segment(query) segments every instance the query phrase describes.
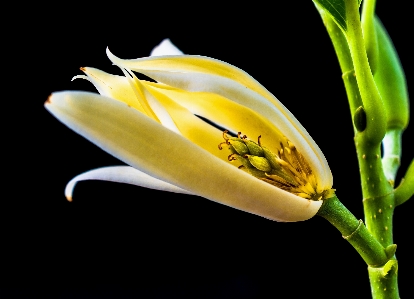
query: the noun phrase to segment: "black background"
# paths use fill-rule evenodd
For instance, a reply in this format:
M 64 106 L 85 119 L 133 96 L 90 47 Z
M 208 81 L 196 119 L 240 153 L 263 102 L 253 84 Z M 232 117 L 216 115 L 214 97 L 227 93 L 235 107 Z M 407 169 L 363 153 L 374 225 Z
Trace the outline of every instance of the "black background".
M 318 14 L 311 1 L 295 4 L 287 1 L 270 7 L 253 3 L 246 5 L 200 4 L 171 4 L 115 3 L 92 6 L 86 2 L 27 7 L 7 25 L 3 72 L 8 78 L 2 86 L 7 95 L 3 105 L 4 166 L 3 195 L 0 206 L 1 219 L 0 298 L 268 298 L 314 296 L 321 298 L 351 297 L 368 298 L 370 293 L 365 264 L 351 246 L 324 219 L 317 217 L 305 222 L 277 223 L 197 197 L 164 193 L 122 184 L 93 181 L 78 183 L 72 204 L 66 201 L 63 192 L 66 183 L 75 175 L 96 167 L 123 164 L 66 128 L 42 107 L 50 92 L 62 90 L 94 90 L 91 84 L 83 80 L 70 81 L 83 65 L 117 74 L 121 72 L 105 56 L 105 47 L 121 58 L 145 57 L 164 38 L 169 37 L 184 53 L 208 56 L 228 62 L 246 71 L 271 91 L 301 122 L 324 152 L 333 174 L 338 197 L 359 219 L 363 217 L 358 171 L 348 106 L 338 64 L 329 39 Z M 408 13 L 379 0 L 378 13 L 392 36 L 405 69 L 410 90 L 414 81 L 412 51 L 408 42 L 412 27 Z M 413 201 L 396 210 L 394 234 L 400 266 L 400 296 L 407 299 L 410 293 L 410 268 L 414 267 L 414 260 L 410 257 Z M 400 173 L 404 173 L 414 150 L 408 143 L 414 132 L 412 125 L 404 134 L 403 161 Z

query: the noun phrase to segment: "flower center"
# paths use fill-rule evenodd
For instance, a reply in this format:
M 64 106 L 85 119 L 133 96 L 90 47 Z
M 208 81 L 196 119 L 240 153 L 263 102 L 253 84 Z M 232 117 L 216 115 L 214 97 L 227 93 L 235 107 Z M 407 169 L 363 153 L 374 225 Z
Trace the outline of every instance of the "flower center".
M 225 142 L 219 144 L 219 149 L 223 149 L 223 145 L 227 145 L 231 153 L 228 158 L 229 161 L 237 161 L 241 163 L 239 168 L 267 183 L 284 190 L 310 200 L 322 200 L 331 197 L 334 191 L 333 189 L 325 190 L 319 188 L 314 174 L 309 164 L 303 156 L 289 140 L 280 141 L 280 149 L 275 153 L 261 145 L 261 136 L 258 137 L 257 143 L 249 139 L 244 135 L 239 132 L 237 137 L 231 137 L 227 136 L 227 131 L 223 131 L 223 137 Z

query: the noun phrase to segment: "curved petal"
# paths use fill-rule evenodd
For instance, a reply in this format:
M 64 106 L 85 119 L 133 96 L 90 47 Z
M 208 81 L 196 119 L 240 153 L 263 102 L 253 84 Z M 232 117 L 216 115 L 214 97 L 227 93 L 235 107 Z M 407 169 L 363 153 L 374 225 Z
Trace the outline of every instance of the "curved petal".
M 281 221 L 297 221 L 309 219 L 316 214 L 322 203 L 321 201 L 310 201 L 277 188 L 241 171 L 229 164 L 222 161 L 181 136 L 172 132 L 156 122 L 121 102 L 95 94 L 86 92 L 59 92 L 51 95 L 45 105 L 48 110 L 63 123 L 103 149 L 126 163 L 154 177 L 206 198 L 245 211 L 271 219 Z
M 204 92 L 190 92 L 165 85 L 157 83 L 148 82 L 140 80 L 137 84 L 143 84 L 166 109 L 178 128 L 182 135 L 222 159 L 227 160 L 228 154 L 224 151 L 218 151 L 217 145 L 224 141 L 221 137 L 221 132 L 205 123 L 193 114 L 199 115 L 211 120 L 225 128 L 235 132 L 241 131 L 248 136 L 254 139 L 261 135 L 266 145 L 270 148 L 275 149 L 279 148 L 279 141 L 282 135 L 277 128 L 267 120 L 252 110 L 225 98 L 217 94 Z M 121 101 L 145 113 L 142 106 L 137 98 L 137 94 L 133 90 L 134 86 L 128 83 L 128 79 L 124 77 L 110 74 L 95 68 L 86 67 L 81 70 L 88 76 L 88 80 L 92 82 L 101 95 L 111 97 Z M 141 88 L 139 92 L 141 97 L 147 96 L 152 97 Z M 156 113 L 159 119 L 160 114 Z
M 167 39 L 165 39 L 158 45 L 152 50 L 150 56 L 154 56 L 173 55 L 183 55 L 183 52 L 176 47 L 171 41 L 168 37 Z
M 145 113 L 143 108 L 136 96 L 134 92 L 131 88 L 127 78 L 124 76 L 113 75 L 100 70 L 95 68 L 88 67 L 84 67 L 80 69 L 85 73 L 87 77 L 81 76 L 76 76 L 73 78 L 82 78 L 86 79 L 92 83 L 101 95 L 113 98 L 123 102 L 140 111 Z
M 144 113 L 144 108 L 139 103 L 145 100 L 147 102 L 163 125 L 176 132 L 178 131 L 185 137 L 217 156 L 226 161 L 228 153 L 224 151 L 219 151 L 217 145 L 223 141 L 221 132 L 217 129 L 207 124 L 192 113 L 187 109 L 169 98 L 167 94 L 161 94 L 158 90 L 148 90 L 149 86 L 145 81 L 138 80 L 128 83 L 128 79 L 124 77 L 109 74 L 98 69 L 90 68 L 84 68 L 82 69 L 100 93 L 102 95 L 110 97 L 125 103 L 138 110 Z M 147 98 L 138 101 L 137 97 Z M 162 90 L 171 88 L 164 86 Z M 161 105 L 156 105 L 158 101 Z M 162 109 L 156 109 L 157 107 Z
M 247 73 L 229 64 L 211 58 L 191 55 L 150 57 L 131 60 L 124 60 L 115 56 L 107 50 L 107 55 L 114 64 L 139 72 L 160 82 L 182 89 L 192 91 L 203 91 L 216 93 L 247 107 L 255 111 L 269 120 L 291 141 L 306 158 L 316 173 L 319 185 L 324 188 L 332 188 L 332 175 L 324 155 L 309 134 L 285 106 Z
M 73 189 L 78 182 L 88 180 L 100 180 L 107 181 L 130 184 L 147 188 L 164 191 L 187 194 L 193 194 L 193 193 L 160 180 L 152 177 L 147 174 L 129 166 L 112 166 L 110 167 L 104 167 L 91 170 L 83 173 L 73 178 L 66 186 L 65 191 L 65 195 L 68 200 L 72 202 Z

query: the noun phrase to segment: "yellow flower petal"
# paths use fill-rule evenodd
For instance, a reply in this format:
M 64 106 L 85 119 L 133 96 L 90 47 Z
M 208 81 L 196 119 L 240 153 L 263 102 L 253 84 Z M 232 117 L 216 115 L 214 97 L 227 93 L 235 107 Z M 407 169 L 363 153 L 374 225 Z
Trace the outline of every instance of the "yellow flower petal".
M 216 93 L 255 111 L 273 123 L 298 149 L 305 157 L 316 173 L 319 186 L 326 188 L 332 187 L 332 175 L 324 155 L 308 133 L 288 110 L 270 93 L 247 73 L 229 64 L 207 57 L 187 55 L 150 57 L 131 60 L 124 60 L 115 56 L 107 50 L 107 54 L 112 62 L 118 65 L 141 73 L 159 82 L 178 88 L 190 91 L 200 91 Z
M 227 129 L 236 133 L 240 131 L 252 139 L 256 139 L 261 135 L 267 146 L 274 150 L 280 148 L 279 140 L 283 139 L 283 134 L 269 121 L 252 110 L 216 94 L 205 92 L 190 92 L 172 88 L 155 83 L 145 82 L 144 84 L 150 89 L 157 90 L 166 95 L 190 111 L 194 114 L 202 116 Z M 224 141 L 220 138 L 220 142 Z
M 86 79 L 92 83 L 101 95 L 113 98 L 123 102 L 132 107 L 144 113 L 144 109 L 137 98 L 126 77 L 124 76 L 119 76 L 110 74 L 95 68 L 88 67 L 80 68 L 87 76 L 86 78 L 82 76 L 76 76 L 73 78 L 82 78 Z
M 322 203 L 321 201 L 310 201 L 274 187 L 240 171 L 228 163 L 222 161 L 181 136 L 172 132 L 153 120 L 125 104 L 96 94 L 84 92 L 59 92 L 52 95 L 45 104 L 47 109 L 57 118 L 72 129 L 109 153 L 135 168 L 151 176 L 196 194 L 232 207 L 271 219 L 281 221 L 297 221 L 309 219 L 316 214 Z
M 175 123 L 178 129 L 182 135 L 197 145 L 208 151 L 214 155 L 227 162 L 229 153 L 225 151 L 220 151 L 218 147 L 219 143 L 223 142 L 222 136 L 222 132 L 208 124 L 193 114 L 188 110 L 164 94 L 155 89 L 150 89 L 149 91 L 165 108 Z
M 154 85 L 150 85 L 144 81 L 138 81 L 128 82 L 128 78 L 109 74 L 103 71 L 92 68 L 81 68 L 100 93 L 101 95 L 108 96 L 125 103 L 130 106 L 144 113 L 144 109 L 140 103 L 144 101 L 152 103 L 147 109 L 155 109 L 156 120 L 161 119 L 164 126 L 169 128 L 173 131 L 178 132 L 198 145 L 227 162 L 228 152 L 218 150 L 218 144 L 222 142 L 222 132 L 215 128 L 207 124 L 185 108 L 169 98 L 166 94 L 160 93 L 158 89 L 147 89 Z M 162 90 L 172 89 L 164 86 Z M 155 108 L 155 102 L 160 102 Z M 170 124 L 172 120 L 174 124 Z

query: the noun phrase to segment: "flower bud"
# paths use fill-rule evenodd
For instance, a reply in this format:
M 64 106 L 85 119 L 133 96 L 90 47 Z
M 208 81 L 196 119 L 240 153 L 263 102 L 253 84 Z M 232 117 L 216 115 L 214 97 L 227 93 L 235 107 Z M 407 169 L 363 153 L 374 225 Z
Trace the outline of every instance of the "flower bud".
M 254 141 L 245 139 L 244 141 L 248 148 L 251 155 L 262 157 L 264 156 L 263 150 L 261 146 L 260 146 L 255 142 Z
M 246 155 L 252 165 L 259 170 L 266 172 L 268 172 L 272 170 L 272 168 L 270 164 L 266 158 L 262 157 L 255 156 L 251 155 Z
M 268 161 L 272 167 L 272 168 L 276 170 L 280 170 L 281 169 L 281 165 L 277 162 L 276 156 L 272 151 L 265 147 L 262 147 L 264 155 L 264 156 Z
M 239 139 L 235 138 L 229 138 L 229 140 L 228 141 L 233 148 L 239 155 L 243 156 L 249 153 L 249 150 L 245 143 L 243 142 Z

